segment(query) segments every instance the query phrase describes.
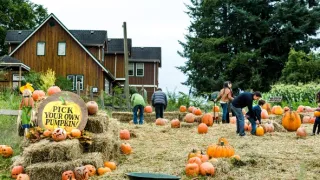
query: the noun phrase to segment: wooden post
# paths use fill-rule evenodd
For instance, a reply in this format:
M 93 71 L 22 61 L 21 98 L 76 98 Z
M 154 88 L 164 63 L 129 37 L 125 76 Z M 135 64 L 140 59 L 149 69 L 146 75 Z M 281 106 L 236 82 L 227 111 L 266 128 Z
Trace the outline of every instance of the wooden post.
M 93 89 L 91 85 L 90 88 L 90 100 L 93 101 Z
M 104 109 L 105 108 L 104 103 L 104 92 L 102 89 L 100 95 L 101 105 L 101 109 Z
M 130 109 L 129 94 L 129 84 L 128 67 L 128 54 L 127 37 L 127 31 L 126 22 L 123 23 L 124 37 L 124 58 L 125 74 L 125 80 L 124 89 L 126 101 L 126 108 Z
M 22 72 L 21 67 L 21 63 L 19 66 L 19 81 L 18 85 L 19 89 L 21 86 L 21 82 L 22 76 L 21 78 L 22 74 L 21 70 Z
M 81 96 L 80 95 L 80 81 L 77 81 L 77 95 Z
M 86 91 L 85 95 L 88 100 L 89 97 L 89 86 L 87 85 Z

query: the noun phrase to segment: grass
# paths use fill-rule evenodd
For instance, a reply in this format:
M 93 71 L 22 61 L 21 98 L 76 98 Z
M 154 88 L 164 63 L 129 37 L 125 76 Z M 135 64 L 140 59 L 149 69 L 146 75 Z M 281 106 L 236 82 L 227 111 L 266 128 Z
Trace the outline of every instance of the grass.
M 17 116 L 12 116 L 0 115 L 0 145 L 9 145 L 13 148 L 14 154 L 15 155 L 19 155 L 20 151 L 20 147 L 19 146 L 22 139 L 22 138 L 17 135 L 16 124 L 16 120 Z M 11 170 L 10 172 L 10 167 L 12 163 L 11 158 L 2 158 L 0 155 L 0 179 L 3 180 L 7 179 L 11 179 L 10 176 Z

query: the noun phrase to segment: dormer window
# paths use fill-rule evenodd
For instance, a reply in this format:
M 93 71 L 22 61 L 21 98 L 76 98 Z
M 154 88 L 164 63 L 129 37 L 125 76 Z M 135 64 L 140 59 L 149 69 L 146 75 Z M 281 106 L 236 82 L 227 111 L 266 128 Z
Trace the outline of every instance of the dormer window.
M 40 56 L 44 56 L 45 54 L 45 42 L 38 42 L 37 45 L 37 55 Z
M 65 56 L 66 54 L 66 42 L 58 42 L 58 56 Z

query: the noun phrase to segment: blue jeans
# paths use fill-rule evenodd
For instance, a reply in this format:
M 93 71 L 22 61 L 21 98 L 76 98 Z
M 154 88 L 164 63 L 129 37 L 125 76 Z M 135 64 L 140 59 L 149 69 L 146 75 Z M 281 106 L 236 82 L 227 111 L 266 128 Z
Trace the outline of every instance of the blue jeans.
M 236 121 L 237 131 L 235 132 L 239 133 L 240 136 L 245 136 L 244 125 L 244 116 L 242 112 L 242 108 L 238 108 L 234 107 L 231 103 L 230 107 L 231 105 L 231 109 L 234 113 L 236 117 Z
M 228 108 L 228 103 L 220 103 L 221 106 L 223 111 L 222 118 L 222 122 L 227 122 L 227 118 Z
M 134 124 L 138 124 L 137 117 L 137 112 L 139 108 L 140 111 L 140 117 L 139 124 L 143 124 L 144 120 L 144 106 L 140 105 L 136 105 L 133 109 L 133 122 Z
M 249 117 L 248 120 L 250 121 L 252 129 L 251 132 L 252 135 L 256 135 L 256 121 L 252 118 Z

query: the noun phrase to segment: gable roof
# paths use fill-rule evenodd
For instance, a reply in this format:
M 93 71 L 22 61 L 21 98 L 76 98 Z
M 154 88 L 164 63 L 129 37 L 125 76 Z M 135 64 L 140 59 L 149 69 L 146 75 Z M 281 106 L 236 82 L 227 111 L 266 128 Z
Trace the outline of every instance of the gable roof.
M 85 45 L 86 46 L 100 46 L 104 45 L 104 44 L 107 39 L 107 31 L 101 30 L 69 30 L 73 36 L 81 42 L 81 44 Z M 33 31 L 34 30 L 8 30 L 5 38 L 5 42 L 16 43 L 20 43 L 28 37 Z
M 0 58 L 0 66 L 20 66 L 25 69 L 29 71 L 30 71 L 30 67 L 26 65 L 19 60 L 15 58 L 11 57 L 7 55 Z
M 122 38 L 110 38 L 112 39 L 108 39 L 107 43 L 107 47 L 105 53 L 108 54 L 112 54 L 116 53 L 123 54 L 124 52 L 124 39 Z M 132 43 L 132 39 L 128 38 L 127 41 L 128 39 L 128 49 L 129 53 L 131 53 Z
M 27 40 L 45 24 L 48 20 L 52 18 L 61 25 L 61 26 L 80 46 L 99 66 L 114 80 L 115 80 L 115 78 L 100 62 L 86 49 L 72 33 L 65 27 L 62 23 L 54 14 L 50 14 L 42 23 L 19 44 L 9 55 L 10 56 L 16 52 Z
M 160 68 L 161 66 L 161 47 L 132 47 L 130 62 L 131 61 L 140 62 L 138 61 L 144 62 L 148 62 L 159 61 L 160 63 Z

